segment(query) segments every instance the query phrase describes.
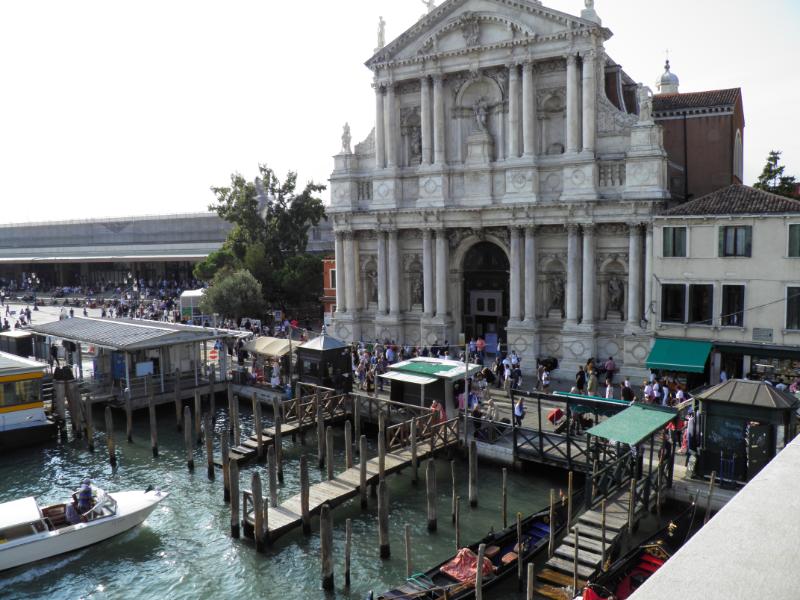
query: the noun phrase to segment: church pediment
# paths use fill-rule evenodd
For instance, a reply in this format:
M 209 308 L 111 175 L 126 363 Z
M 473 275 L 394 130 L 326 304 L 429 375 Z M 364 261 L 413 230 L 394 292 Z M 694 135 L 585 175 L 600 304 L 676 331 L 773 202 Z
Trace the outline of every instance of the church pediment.
M 369 68 L 386 63 L 397 63 L 429 56 L 518 42 L 563 37 L 570 33 L 597 28 L 596 24 L 571 15 L 550 9 L 533 0 L 448 0 L 379 51 L 366 64 Z

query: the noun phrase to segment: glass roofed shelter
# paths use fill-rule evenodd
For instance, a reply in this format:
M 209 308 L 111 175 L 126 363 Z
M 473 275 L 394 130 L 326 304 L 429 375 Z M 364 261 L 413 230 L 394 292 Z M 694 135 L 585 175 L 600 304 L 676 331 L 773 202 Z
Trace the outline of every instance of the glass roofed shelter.
M 448 418 L 455 416 L 454 386 L 465 379 L 465 363 L 453 360 L 423 357 L 419 357 L 390 365 L 387 373 L 380 375 L 383 379 L 391 381 L 391 400 L 419 406 L 429 406 L 434 399 L 441 403 L 445 407 Z M 471 376 L 481 370 L 480 365 L 469 363 L 467 376 Z

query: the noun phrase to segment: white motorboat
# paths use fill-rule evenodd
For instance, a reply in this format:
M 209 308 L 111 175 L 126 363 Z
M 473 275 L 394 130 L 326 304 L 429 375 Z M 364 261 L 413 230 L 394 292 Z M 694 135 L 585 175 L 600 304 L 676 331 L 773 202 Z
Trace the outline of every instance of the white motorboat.
M 68 504 L 62 504 L 40 507 L 33 496 L 0 504 L 0 571 L 12 568 L 88 546 L 124 532 L 142 523 L 161 501 L 170 494 L 154 490 L 107 493 L 95 488 L 96 499 L 92 508 L 82 515 L 68 515 Z M 72 525 L 68 521 L 68 516 L 77 517 L 80 521 Z

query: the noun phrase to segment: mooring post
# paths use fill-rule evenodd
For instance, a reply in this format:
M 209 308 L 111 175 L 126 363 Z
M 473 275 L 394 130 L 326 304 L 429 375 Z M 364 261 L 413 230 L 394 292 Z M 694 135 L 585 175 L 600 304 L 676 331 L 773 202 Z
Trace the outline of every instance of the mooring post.
M 196 443 L 201 445 L 202 441 L 202 400 L 199 389 L 195 389 L 194 396 L 194 420 L 195 428 L 194 426 Z
M 579 545 L 579 527 L 576 525 L 574 528 L 574 547 L 573 558 L 574 562 L 573 569 L 573 581 L 572 585 L 573 593 L 578 593 L 578 571 L 579 565 L 578 561 Z
M 269 488 L 270 506 L 275 509 L 278 505 L 276 459 L 274 446 L 269 446 L 267 452 L 268 473 L 269 483 Z
M 385 480 L 381 479 L 378 483 L 378 504 L 379 536 L 379 551 L 381 559 L 388 559 L 390 555 L 389 528 L 389 501 L 388 492 Z
M 113 416 L 110 406 L 105 406 L 105 417 L 106 439 L 109 456 L 109 460 L 112 467 L 116 466 L 117 462 L 115 451 L 115 446 L 113 428 Z
M 507 520 L 507 468 L 502 468 L 502 517 L 503 529 L 506 529 L 508 527 Z
M 192 438 L 193 433 L 191 409 L 187 405 L 184 409 L 184 428 L 183 426 L 187 465 L 189 471 L 193 471 L 194 467 L 193 450 L 194 446 Z
M 332 555 L 333 551 L 333 529 L 331 511 L 328 504 L 323 504 L 320 514 L 321 559 L 322 571 L 322 585 L 323 589 L 328 591 L 333 590 L 334 586 L 333 559 Z
M 53 400 L 58 422 L 58 426 L 61 431 L 65 428 L 66 414 L 66 404 L 65 400 L 66 396 L 66 383 L 62 381 L 53 381 Z
M 274 423 L 275 433 L 274 444 L 275 448 L 278 480 L 282 483 L 284 479 L 282 461 L 283 457 L 282 442 L 282 426 L 283 422 L 282 405 L 280 398 L 273 398 Z
M 132 402 L 130 389 L 126 388 L 125 393 L 125 402 L 126 424 L 126 435 L 128 443 L 132 443 L 133 441 L 132 431 L 133 429 L 132 406 Z
M 412 477 L 412 481 L 415 486 L 418 482 L 418 459 L 417 436 L 417 423 L 416 418 L 412 417 L 410 424 L 410 434 L 411 456 Z
M 239 511 L 240 507 L 239 480 L 239 471 L 238 460 L 229 460 L 230 480 L 230 494 L 231 516 L 231 536 L 234 538 L 240 538 L 240 526 Z
M 530 562 L 527 566 L 527 581 L 526 600 L 534 600 L 534 584 L 535 580 L 534 575 L 534 563 Z
M 386 442 L 385 431 L 379 428 L 378 439 L 378 464 L 379 480 L 384 480 L 385 476 L 385 468 L 386 446 Z
M 364 509 L 368 507 L 367 490 L 367 461 L 366 436 L 362 435 L 359 439 L 359 491 L 361 502 L 361 508 Z
M 457 492 L 456 485 L 456 477 L 455 460 L 450 460 L 451 476 L 451 522 L 454 523 L 455 521 L 456 505 Z
M 326 429 L 326 461 L 327 479 L 330 481 L 334 479 L 334 470 L 333 447 L 333 433 L 332 428 L 329 424 Z
M 181 391 L 180 370 L 176 369 L 174 373 L 174 399 L 176 419 L 176 429 L 181 432 L 182 426 L 182 414 L 181 407 L 182 403 L 181 398 Z
M 704 521 L 704 525 L 709 521 L 711 514 L 711 503 L 715 484 L 716 478 L 716 471 L 712 471 L 710 480 L 709 484 L 707 500 L 705 510 Z
M 344 572 L 345 580 L 345 586 L 349 587 L 351 583 L 351 564 L 352 542 L 352 519 L 348 518 L 347 517 L 345 525 L 345 574 Z
M 606 554 L 606 499 L 604 498 L 601 503 L 601 570 L 605 572 Z
M 483 567 L 486 545 L 485 543 L 481 543 L 478 548 L 478 554 L 475 581 L 475 600 L 483 600 Z
M 211 414 L 207 412 L 204 416 L 205 441 L 207 460 L 207 475 L 209 480 L 214 480 L 215 478 L 213 454 L 213 434 Z
M 554 541 L 555 531 L 554 523 L 555 511 L 555 490 L 551 488 L 550 493 L 549 522 L 548 556 L 549 559 L 553 556 L 555 549 Z M 569 526 L 567 523 L 566 531 L 568 531 Z
M 568 476 L 567 508 L 567 529 L 570 527 L 573 521 L 573 506 L 572 502 L 573 498 L 573 471 L 569 471 Z
M 478 504 L 477 479 L 478 470 L 477 469 L 477 445 L 475 440 L 471 440 L 469 447 L 469 503 L 471 507 L 476 507 Z
M 404 524 L 404 532 L 406 572 L 406 576 L 407 578 L 411 577 L 412 573 L 411 547 L 410 524 Z
M 309 504 L 309 485 L 308 462 L 307 456 L 304 453 L 300 458 L 300 489 L 302 526 L 302 530 L 305 535 L 311 534 L 311 526 Z
M 523 562 L 522 558 L 523 554 L 522 521 L 522 514 L 517 511 L 516 516 L 517 544 L 516 551 L 518 555 L 517 566 L 517 573 L 518 587 L 521 591 L 523 582 Z
M 157 420 L 156 409 L 153 392 L 151 385 L 148 395 L 148 408 L 149 416 L 150 434 L 151 446 L 153 457 L 158 457 L 159 452 L 158 447 Z
M 426 474 L 427 522 L 428 531 L 436 531 L 437 527 L 436 494 L 436 483 L 435 464 L 433 459 L 429 457 L 426 467 Z
M 321 403 L 317 402 L 316 407 L 317 434 L 318 442 L 318 466 L 321 470 L 324 466 L 325 458 L 325 428 L 322 410 Z
M 215 416 L 216 376 L 216 371 L 213 365 L 209 374 L 209 412 L 212 417 L 212 424 Z
M 262 485 L 259 472 L 255 470 L 252 475 L 251 482 L 251 489 L 254 520 L 254 532 L 253 532 L 256 552 L 262 552 L 264 549 L 264 513 L 263 506 Z M 246 513 L 243 518 L 247 519 Z
M 356 396 L 351 396 L 353 399 L 353 410 L 354 432 L 354 439 L 359 441 L 361 434 L 361 429 L 360 406 L 360 398 Z
M 345 424 L 344 430 L 345 446 L 345 459 L 346 469 L 353 468 L 354 463 L 353 460 L 352 428 L 352 424 L 350 420 L 347 420 Z
M 252 395 L 252 401 L 254 420 L 254 426 L 257 445 L 257 456 L 258 460 L 263 460 L 264 456 L 264 446 L 262 422 L 262 408 L 257 396 L 255 390 Z
M 81 400 L 82 410 L 85 427 L 85 433 L 87 441 L 88 449 L 92 454 L 95 450 L 94 439 L 92 405 L 90 397 L 86 397 Z
M 226 427 L 221 436 L 221 459 L 223 474 L 223 498 L 225 502 L 230 502 L 230 464 L 229 441 L 230 431 L 228 427 Z
M 456 496 L 455 507 L 454 527 L 455 531 L 455 544 L 457 552 L 460 548 L 460 543 L 461 539 L 460 532 L 460 496 Z

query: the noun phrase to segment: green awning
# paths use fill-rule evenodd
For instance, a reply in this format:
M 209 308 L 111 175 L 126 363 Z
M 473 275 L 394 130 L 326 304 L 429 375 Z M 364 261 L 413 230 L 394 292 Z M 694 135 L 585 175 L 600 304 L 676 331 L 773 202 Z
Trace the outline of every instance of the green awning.
M 712 346 L 711 342 L 670 339 L 656 339 L 645 365 L 649 368 L 680 372 L 701 373 L 705 371 L 705 364 Z
M 645 405 L 636 403 L 616 415 L 589 429 L 586 433 L 611 441 L 634 445 L 639 443 L 663 427 L 676 416 L 677 412 L 675 409 L 651 405 Z

